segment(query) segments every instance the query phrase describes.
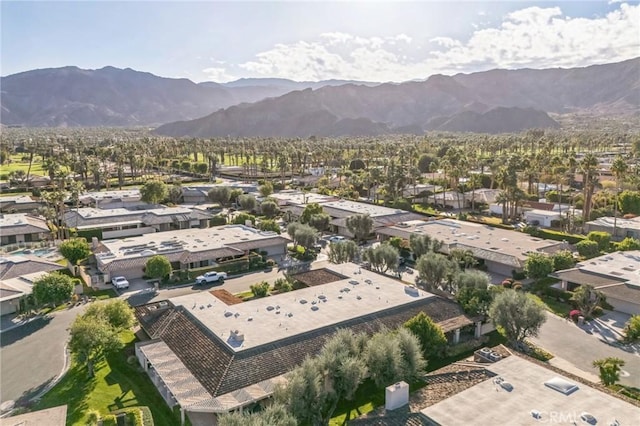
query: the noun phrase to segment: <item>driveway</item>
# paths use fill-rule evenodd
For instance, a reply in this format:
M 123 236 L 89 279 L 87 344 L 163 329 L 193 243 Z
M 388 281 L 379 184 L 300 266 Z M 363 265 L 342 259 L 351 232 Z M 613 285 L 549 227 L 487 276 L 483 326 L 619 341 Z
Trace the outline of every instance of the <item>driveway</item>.
M 65 348 L 68 338 L 68 328 L 77 315 L 83 312 L 86 305 L 81 305 L 54 314 L 47 319 L 43 318 L 37 319 L 19 327 L 3 332 L 0 336 L 1 343 L 0 350 L 1 365 L 0 388 L 0 402 L 12 401 L 27 400 L 36 394 L 61 373 L 65 364 Z
M 548 313 L 547 320 L 541 329 L 538 337 L 529 339 L 535 344 L 557 356 L 559 360 L 551 360 L 552 364 L 556 363 L 560 368 L 563 362 L 569 363 L 578 369 L 592 375 L 598 375 L 598 370 L 591 365 L 594 360 L 609 357 L 617 357 L 623 359 L 626 363 L 621 374 L 620 383 L 640 388 L 640 353 L 632 348 L 625 349 L 605 343 L 601 338 L 601 332 L 597 330 L 602 325 L 591 324 L 580 327 L 571 321 Z

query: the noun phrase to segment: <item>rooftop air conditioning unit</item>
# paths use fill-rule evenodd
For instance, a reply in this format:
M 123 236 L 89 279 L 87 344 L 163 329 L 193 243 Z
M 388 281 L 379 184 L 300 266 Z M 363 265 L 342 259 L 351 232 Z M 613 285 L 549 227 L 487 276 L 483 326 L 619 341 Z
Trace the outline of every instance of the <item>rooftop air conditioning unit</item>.
M 496 352 L 491 352 L 489 355 L 490 360 L 494 362 L 501 360 L 502 356 L 502 355 Z

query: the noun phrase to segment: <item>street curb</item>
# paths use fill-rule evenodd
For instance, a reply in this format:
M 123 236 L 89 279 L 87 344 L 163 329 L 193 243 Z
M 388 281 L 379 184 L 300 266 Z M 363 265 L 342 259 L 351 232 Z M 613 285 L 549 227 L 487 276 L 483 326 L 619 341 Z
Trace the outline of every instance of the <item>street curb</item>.
M 45 315 L 38 315 L 28 319 L 3 329 L 0 329 L 0 335 L 4 332 L 9 331 L 27 324 L 37 319 L 39 319 L 45 317 Z

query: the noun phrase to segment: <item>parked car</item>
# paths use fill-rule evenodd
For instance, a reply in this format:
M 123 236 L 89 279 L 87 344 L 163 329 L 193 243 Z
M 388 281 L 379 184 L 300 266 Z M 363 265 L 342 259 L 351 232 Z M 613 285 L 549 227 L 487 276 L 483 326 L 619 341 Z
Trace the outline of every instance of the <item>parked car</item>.
M 210 271 L 200 276 L 196 277 L 195 284 L 200 285 L 204 284 L 217 282 L 222 284 L 227 277 L 227 273 L 223 272 Z
M 114 285 L 116 289 L 125 289 L 129 288 L 129 283 L 127 279 L 125 277 L 121 276 L 117 276 L 112 279 L 112 285 Z
M 334 235 L 334 236 L 329 237 L 328 241 L 331 243 L 340 243 L 346 241 L 346 238 L 343 236 L 338 235 Z

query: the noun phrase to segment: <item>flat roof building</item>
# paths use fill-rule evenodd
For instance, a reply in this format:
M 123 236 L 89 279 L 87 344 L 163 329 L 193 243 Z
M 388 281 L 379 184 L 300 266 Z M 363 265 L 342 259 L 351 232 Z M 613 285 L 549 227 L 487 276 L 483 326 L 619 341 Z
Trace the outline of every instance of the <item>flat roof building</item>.
M 245 256 L 251 250 L 267 251 L 267 256 L 278 257 L 286 254 L 286 246 L 290 240 L 273 232 L 261 231 L 241 225 L 226 225 L 202 229 L 187 229 L 149 234 L 124 239 L 106 240 L 96 243 L 94 250 L 98 268 L 105 276 L 103 281 L 108 282 L 112 276 L 121 275 L 129 279 L 143 277 L 143 268 L 149 258 L 157 254 L 166 256 L 173 265 L 174 269 L 189 269 L 216 266 L 221 259 Z
M 115 208 L 111 209 L 85 208 L 74 209 L 65 213 L 64 222 L 69 227 L 75 228 L 79 231 L 99 230 L 101 234 L 101 239 L 106 239 L 136 236 L 154 232 L 162 232 L 179 229 L 198 228 L 205 228 L 209 226 L 209 220 L 215 215 L 204 210 L 181 207 L 163 207 L 138 209 Z
M 611 234 L 614 240 L 618 241 L 628 237 L 634 238 L 640 240 L 640 216 L 629 219 L 619 218 L 615 219 L 612 217 L 603 217 L 585 223 L 585 232 L 599 231 Z
M 429 221 L 415 220 L 379 229 L 376 231 L 382 238 L 399 237 L 409 240 L 411 235 L 427 235 L 444 243 L 441 251 L 447 254 L 454 249 L 471 250 L 476 258 L 483 261 L 489 271 L 506 276 L 511 276 L 513 271 L 522 271 L 529 252 L 539 252 L 552 253 L 558 250 L 568 247 L 565 243 L 533 237 L 525 233 L 497 228 L 487 225 L 451 219 L 434 219 Z
M 579 285 L 590 285 L 604 294 L 608 303 L 613 306 L 614 310 L 632 315 L 640 314 L 640 250 L 632 251 L 611 253 L 581 262 L 571 269 L 554 272 L 550 275 L 561 280 L 563 289 L 572 290 Z
M 420 312 L 425 312 L 448 333 L 474 323 L 455 303 L 381 275 L 361 269 L 355 264 L 329 265 L 325 270 L 335 277 L 333 282 L 228 306 L 209 292 L 202 292 L 135 308 L 141 326 L 153 340 L 137 344 L 136 353 L 141 364 L 147 371 L 169 405 L 179 404 L 184 411 L 204 413 L 221 413 L 240 408 L 270 396 L 275 386 L 285 379 L 285 375 L 301 363 L 307 357 L 318 353 L 326 340 L 340 328 L 372 334 L 384 327 L 395 328 Z
M 45 240 L 50 233 L 50 230 L 45 219 L 42 217 L 24 213 L 16 213 L 14 214 L 0 214 L 0 245 L 4 246 L 12 244 L 21 243 L 39 242 Z
M 428 419 L 427 424 L 444 425 L 500 425 L 575 424 L 636 425 L 640 418 L 640 408 L 590 386 L 581 383 L 549 369 L 515 355 L 513 355 L 485 367 L 495 376 L 420 411 Z M 580 417 L 586 414 L 593 416 L 594 420 L 588 422 Z M 554 383 L 561 384 L 560 388 L 555 387 Z M 555 389 L 567 389 L 566 393 Z

